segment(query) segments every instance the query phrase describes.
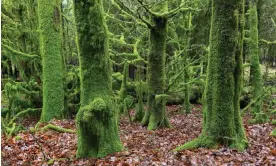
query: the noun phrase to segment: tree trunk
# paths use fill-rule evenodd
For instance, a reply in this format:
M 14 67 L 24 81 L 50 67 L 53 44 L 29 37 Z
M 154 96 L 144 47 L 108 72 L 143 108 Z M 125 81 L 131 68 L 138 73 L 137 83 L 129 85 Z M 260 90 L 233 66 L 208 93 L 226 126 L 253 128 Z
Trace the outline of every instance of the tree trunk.
M 79 40 L 80 56 L 79 55 L 80 62 L 81 74 L 80 78 L 81 84 L 81 107 L 76 117 L 77 125 L 77 133 L 78 137 L 77 154 L 77 158 L 88 157 L 95 157 L 93 158 L 103 157 L 107 155 L 121 150 L 122 147 L 118 133 L 117 116 L 117 107 L 112 89 L 111 74 L 111 65 L 109 60 L 108 49 L 109 45 L 108 40 L 107 29 L 104 18 L 104 14 L 102 0 L 79 0 L 75 2 L 75 13 Z
M 166 115 L 165 105 L 166 101 L 165 88 L 165 82 L 166 78 L 165 73 L 165 65 L 166 53 L 165 55 L 166 48 L 167 26 L 168 21 L 167 18 L 161 17 L 152 16 L 152 21 L 154 25 L 150 30 L 149 44 L 148 69 L 148 78 L 147 82 L 148 86 L 148 109 L 142 121 L 142 125 L 148 125 L 148 130 L 153 130 L 161 126 L 171 127 L 168 119 Z M 165 4 L 157 11 L 164 12 L 168 10 L 167 3 L 163 3 Z
M 187 84 L 190 80 L 190 68 L 185 66 L 188 65 L 187 61 L 188 61 L 190 45 L 191 41 L 192 19 L 191 11 L 189 14 L 188 24 L 188 28 L 187 26 L 188 31 L 186 37 L 187 38 L 186 41 L 187 42 L 186 45 L 184 57 L 183 56 L 184 60 L 183 62 L 184 66 L 183 65 L 184 69 L 186 67 L 185 71 L 183 75 L 184 79 L 185 86 L 184 95 L 185 95 L 184 99 L 183 108 L 185 108 L 185 110 L 184 112 L 188 114 L 189 113 L 191 112 L 190 94 L 190 86 L 191 85 Z
M 126 99 L 128 94 L 127 93 L 127 84 L 129 73 L 129 64 L 126 59 L 126 61 L 124 63 L 123 75 L 123 79 L 121 85 L 120 91 L 119 92 L 120 108 L 120 114 L 123 113 L 126 115 L 128 114 L 128 106 L 126 104 Z
M 247 145 L 247 141 L 241 119 L 239 108 L 239 98 L 241 82 L 242 66 L 242 54 L 237 52 L 238 44 L 237 40 L 241 40 L 239 35 L 238 30 L 239 19 L 238 8 L 241 4 L 240 0 L 223 1 L 219 0 L 212 0 L 212 17 L 210 35 L 210 53 L 208 61 L 207 84 L 205 93 L 204 116 L 203 130 L 201 135 L 196 139 L 177 148 L 176 150 L 201 147 L 215 147 L 218 145 L 223 145 L 237 148 L 243 150 Z
M 262 98 L 259 98 L 260 96 L 263 92 L 263 82 L 260 64 L 259 59 L 259 54 L 258 39 L 259 41 L 258 34 L 258 18 L 257 3 L 255 0 L 251 0 L 250 3 L 250 30 L 249 47 L 249 51 L 251 58 L 250 75 L 251 73 L 251 84 L 253 88 L 253 100 L 259 100 L 253 105 L 253 109 L 252 111 L 255 115 L 254 119 L 253 119 L 248 122 L 253 123 L 262 123 L 267 122 L 268 118 L 266 114 L 262 112 L 262 105 L 263 101 Z
M 263 83 L 261 69 L 260 65 L 259 58 L 258 39 L 259 41 L 258 34 L 258 20 L 257 3 L 255 0 L 251 0 L 250 3 L 250 10 L 249 8 L 250 14 L 250 27 L 249 50 L 251 61 L 250 72 L 252 77 L 251 80 L 251 84 L 253 88 L 253 100 L 256 100 L 262 94 L 263 90 Z M 262 103 L 263 103 L 262 99 L 259 99 L 258 102 L 254 103 L 253 108 L 253 110 L 252 110 L 255 115 L 255 119 L 252 120 L 251 123 L 261 123 L 266 122 L 267 118 L 263 112 L 262 114 Z
M 39 22 L 40 42 L 40 52 L 42 59 L 43 83 L 43 107 L 41 117 L 41 121 L 45 122 L 49 121 L 54 118 L 59 118 L 63 117 L 64 113 L 64 98 L 63 77 L 62 50 L 62 37 L 61 16 L 60 7 L 61 3 L 60 0 L 38 0 L 38 18 Z
M 136 80 L 137 84 L 135 88 L 136 93 L 138 98 L 138 102 L 136 106 L 136 110 L 134 118 L 134 122 L 135 121 L 141 122 L 143 118 L 144 112 L 143 94 L 144 89 L 142 83 L 142 66 L 141 68 L 142 63 L 138 63 L 136 76 Z

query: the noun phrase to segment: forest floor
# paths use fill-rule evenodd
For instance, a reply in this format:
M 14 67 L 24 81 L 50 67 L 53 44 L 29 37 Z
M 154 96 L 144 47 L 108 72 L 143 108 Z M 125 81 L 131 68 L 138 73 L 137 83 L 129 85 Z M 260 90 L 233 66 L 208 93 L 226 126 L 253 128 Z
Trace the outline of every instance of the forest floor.
M 149 131 L 137 123 L 130 124 L 128 118 L 122 117 L 120 123 L 120 134 L 121 140 L 125 148 L 124 151 L 113 154 L 101 159 L 76 159 L 76 150 L 77 138 L 76 134 L 60 133 L 54 131 L 38 132 L 33 134 L 28 131 L 22 132 L 15 136 L 8 139 L 2 135 L 1 152 L 2 158 L 1 162 L 2 166 L 9 165 L 62 165 L 66 166 L 75 165 L 97 165 L 101 166 L 108 165 L 118 165 L 122 166 L 135 165 L 143 165 L 141 166 L 154 165 L 160 166 L 171 165 L 175 166 L 182 165 L 272 165 L 276 165 L 276 137 L 270 136 L 270 132 L 276 127 L 268 123 L 253 125 L 248 124 L 249 115 L 244 115 L 244 124 L 250 147 L 243 152 L 223 147 L 216 149 L 206 149 L 202 148 L 191 150 L 186 150 L 179 152 L 172 152 L 173 149 L 182 144 L 197 137 L 201 131 L 202 118 L 200 105 L 195 105 L 191 114 L 187 115 L 178 113 L 179 106 L 171 106 L 167 107 L 173 128 L 169 129 L 161 128 L 154 131 Z M 67 128 L 75 129 L 75 124 L 74 120 L 54 120 L 50 123 Z M 32 118 L 24 122 L 29 127 L 34 126 L 36 121 Z

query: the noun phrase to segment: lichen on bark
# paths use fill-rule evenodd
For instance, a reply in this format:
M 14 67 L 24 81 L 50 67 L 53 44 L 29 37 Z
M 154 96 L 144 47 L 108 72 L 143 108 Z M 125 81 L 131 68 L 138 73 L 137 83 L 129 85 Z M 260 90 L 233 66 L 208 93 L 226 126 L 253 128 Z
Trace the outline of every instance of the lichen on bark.
M 77 145 L 77 158 L 90 157 L 96 158 L 105 156 L 107 155 L 121 150 L 122 148 L 118 132 L 118 128 L 116 116 L 118 112 L 114 95 L 112 90 L 111 73 L 111 65 L 108 52 L 109 45 L 107 31 L 107 27 L 105 23 L 102 0 L 80 0 L 75 2 L 75 13 L 78 33 L 80 54 L 79 56 L 81 72 L 80 76 L 81 88 L 81 107 L 76 117 L 77 125 L 78 144 Z

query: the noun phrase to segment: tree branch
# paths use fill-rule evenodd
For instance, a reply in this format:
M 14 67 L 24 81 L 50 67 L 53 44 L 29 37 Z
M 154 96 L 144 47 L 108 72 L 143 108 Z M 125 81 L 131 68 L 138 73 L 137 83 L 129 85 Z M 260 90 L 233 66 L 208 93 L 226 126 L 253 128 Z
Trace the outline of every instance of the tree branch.
M 269 45 L 276 45 L 276 40 L 272 42 L 270 41 L 268 41 L 264 39 L 260 39 L 259 41 Z
M 187 11 L 200 11 L 197 9 L 192 8 L 188 7 L 189 8 L 182 7 L 185 5 L 180 5 L 179 7 L 170 11 L 166 12 L 165 12 L 160 15 L 161 17 L 170 18 L 174 16 L 180 12 Z
M 12 52 L 13 53 L 17 54 L 26 58 L 41 58 L 39 56 L 34 54 L 35 55 L 29 54 L 27 54 L 20 51 L 16 50 L 9 46 L 2 43 L 1 45 L 5 48 Z

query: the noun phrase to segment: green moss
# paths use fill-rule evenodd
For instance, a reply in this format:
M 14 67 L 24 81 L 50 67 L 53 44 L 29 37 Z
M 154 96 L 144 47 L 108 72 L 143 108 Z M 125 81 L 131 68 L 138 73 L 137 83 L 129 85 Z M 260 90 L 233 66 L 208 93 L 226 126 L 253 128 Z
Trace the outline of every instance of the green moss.
M 15 139 L 17 141 L 22 139 L 22 137 L 20 136 L 16 136 Z
M 255 116 L 255 118 L 250 120 L 249 121 L 250 124 L 261 124 L 267 122 L 268 122 L 269 118 L 265 113 L 261 112 L 260 113 L 256 113 Z
M 275 119 L 271 121 L 272 126 L 273 125 L 276 125 L 276 119 Z
M 144 110 L 143 95 L 144 88 L 143 87 L 142 78 L 141 74 L 142 76 L 142 69 L 140 65 L 137 68 L 137 79 L 138 83 L 136 85 L 135 90 L 137 94 L 138 99 L 138 103 L 136 105 L 136 110 L 134 118 L 134 122 L 135 121 L 141 122 L 143 118 L 144 114 Z
M 126 113 L 125 109 L 126 110 L 129 109 L 124 107 L 127 106 L 126 101 L 125 103 L 125 99 L 127 96 L 127 83 L 129 71 L 129 64 L 126 60 L 124 63 L 123 78 L 121 86 L 119 93 L 119 98 L 121 102 L 121 106 L 120 111 L 122 113 Z
M 40 129 L 43 131 L 50 130 L 48 129 L 63 133 L 75 133 L 75 131 L 70 129 L 63 128 L 58 126 L 56 126 L 52 124 L 49 124 Z
M 31 128 L 29 129 L 31 133 L 33 133 L 37 130 L 33 127 L 29 127 Z
M 187 149 L 191 149 L 201 147 L 209 148 L 213 148 L 217 147 L 218 144 L 217 143 L 213 138 L 205 136 L 199 136 L 199 137 L 189 142 L 174 149 L 173 151 L 179 151 Z
M 270 135 L 276 137 L 276 127 L 271 133 Z
M 189 113 L 191 112 L 191 108 L 190 97 L 190 86 L 189 84 L 185 84 L 184 95 L 184 99 L 183 108 L 185 108 L 184 112 L 188 114 Z M 190 78 L 189 70 L 187 68 L 186 71 L 184 73 L 184 81 L 185 83 L 189 82 Z
M 49 159 L 51 160 L 48 160 L 47 164 L 49 165 L 54 164 L 54 159 Z
M 258 19 L 257 6 L 257 2 L 255 1 L 250 1 L 250 7 L 249 11 L 250 15 L 249 20 L 250 18 L 250 30 L 249 37 L 250 35 L 249 44 L 249 51 L 251 64 L 250 68 L 251 82 L 253 89 L 253 100 L 255 100 L 262 94 L 263 90 L 263 83 L 262 76 L 259 59 L 259 50 L 258 45 L 259 41 L 258 34 Z M 253 108 L 253 113 L 257 113 L 261 112 L 263 102 L 261 98 L 258 102 L 254 103 Z
M 205 147 L 212 147 L 216 145 L 223 145 L 235 148 L 241 150 L 247 147 L 247 141 L 241 119 L 239 107 L 239 99 L 241 83 L 241 75 L 242 71 L 241 64 L 241 53 L 237 49 L 239 48 L 238 41 L 241 40 L 238 32 L 239 16 L 237 10 L 241 1 L 228 1 L 212 0 L 212 14 L 210 36 L 210 53 L 208 58 L 207 81 L 206 88 L 204 94 L 203 128 L 201 136 L 198 138 L 181 146 L 178 150 L 190 148 Z
M 106 24 L 105 24 L 102 0 L 81 0 L 75 2 L 75 15 L 77 25 L 80 54 L 79 56 L 81 72 L 80 73 L 80 100 L 81 106 L 76 118 L 77 134 L 78 138 L 77 149 L 77 158 L 90 157 L 96 158 L 103 157 L 107 155 L 121 150 L 122 148 L 118 132 L 117 115 L 117 109 L 115 97 L 112 91 L 111 72 L 111 65 L 108 53 L 109 44 Z
M 117 73 L 113 73 L 112 76 L 113 78 L 119 81 L 122 81 L 123 79 L 123 75 L 119 72 L 115 72 Z
M 165 52 L 166 48 L 166 43 L 168 20 L 166 17 L 152 16 L 151 19 L 155 26 L 150 29 L 149 45 L 148 68 L 148 76 L 147 80 L 148 86 L 148 110 L 145 115 L 142 121 L 142 125 L 147 125 L 149 130 L 153 130 L 160 126 L 171 127 L 168 118 L 166 117 L 165 106 L 165 98 L 163 98 L 158 103 L 156 100 L 156 96 L 161 95 L 165 93 L 165 83 L 166 79 L 165 70 L 165 62 L 166 56 Z M 164 12 L 168 11 L 168 6 L 167 1 L 159 5 L 160 6 L 156 10 L 161 11 L 159 12 Z
M 189 55 L 189 51 L 191 43 L 190 41 L 192 36 L 191 37 L 192 21 L 192 14 L 190 11 L 189 15 L 188 20 L 187 19 L 188 24 L 187 28 L 188 30 L 186 38 L 186 46 L 185 53 L 183 57 L 184 60 L 183 63 L 185 70 L 183 74 L 184 82 L 184 83 L 188 83 L 190 80 L 191 75 L 191 71 L 190 67 L 186 67 L 186 65 L 188 65 L 187 61 L 190 54 Z M 185 108 L 186 109 L 182 111 L 186 113 L 188 113 L 187 114 L 191 112 L 190 94 L 190 84 L 185 84 L 184 87 L 184 103 L 183 108 Z
M 63 78 L 62 53 L 62 38 L 61 15 L 60 8 L 61 4 L 61 0 L 38 0 L 38 17 L 40 37 L 40 53 L 42 58 L 43 84 L 43 107 L 41 117 L 41 121 L 46 122 L 54 118 L 62 118 L 64 114 L 64 97 Z

